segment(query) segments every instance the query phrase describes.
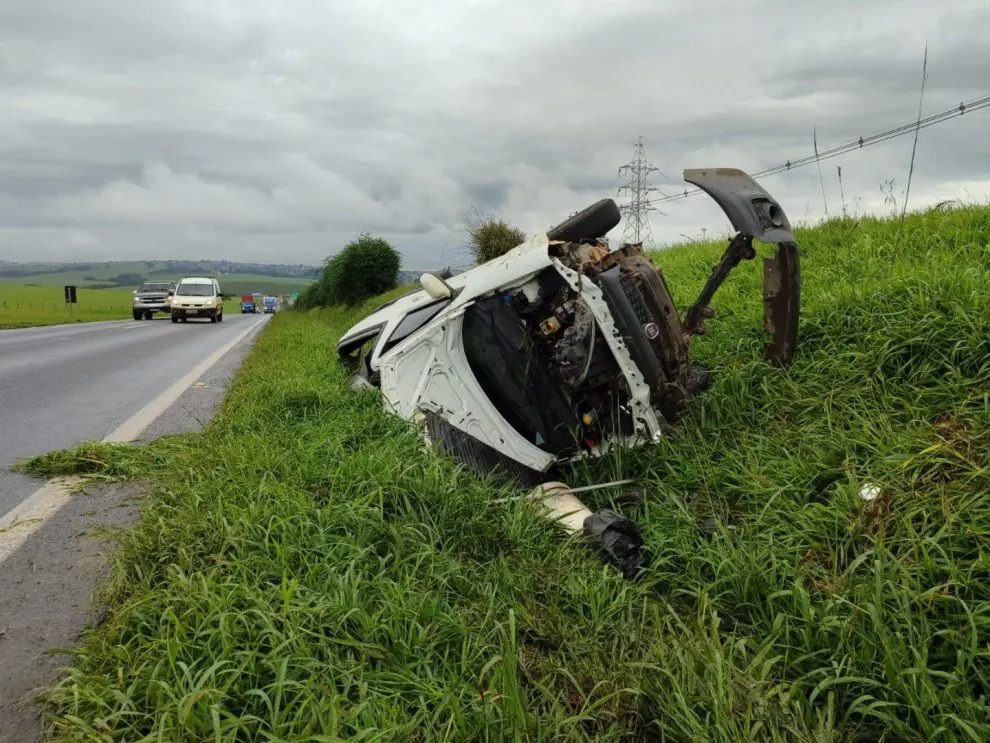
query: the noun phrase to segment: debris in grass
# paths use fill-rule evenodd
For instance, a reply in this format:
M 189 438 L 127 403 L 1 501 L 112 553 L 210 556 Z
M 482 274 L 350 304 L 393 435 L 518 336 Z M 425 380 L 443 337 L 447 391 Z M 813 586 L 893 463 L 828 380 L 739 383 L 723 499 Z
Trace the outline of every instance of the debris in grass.
M 881 495 L 881 488 L 876 483 L 864 483 L 859 492 L 859 497 L 865 502 L 871 502 Z
M 584 521 L 584 532 L 598 543 L 605 555 L 607 560 L 621 571 L 626 578 L 631 578 L 647 563 L 642 551 L 642 539 L 639 529 L 633 521 L 609 509 L 605 508 L 598 511 Z
M 638 527 L 629 519 L 606 507 L 593 513 L 573 494 L 578 491 L 595 489 L 602 486 L 589 486 L 571 489 L 565 483 L 551 482 L 536 487 L 528 496 L 545 507 L 550 518 L 558 523 L 571 534 L 583 533 L 599 546 L 608 562 L 618 568 L 626 578 L 631 578 L 647 562 L 641 550 L 642 540 Z

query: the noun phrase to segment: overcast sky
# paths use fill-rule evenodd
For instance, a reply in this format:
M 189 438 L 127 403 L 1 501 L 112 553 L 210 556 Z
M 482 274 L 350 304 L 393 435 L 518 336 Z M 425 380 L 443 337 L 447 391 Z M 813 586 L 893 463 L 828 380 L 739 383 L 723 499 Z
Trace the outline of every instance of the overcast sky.
M 315 265 L 363 230 L 384 235 L 402 252 L 406 269 L 464 264 L 464 224 L 469 210 L 502 216 L 529 232 L 540 231 L 595 199 L 615 195 L 617 167 L 632 158 L 632 144 L 642 135 L 660 188 L 678 190 L 683 167 L 730 166 L 753 170 L 810 153 L 814 127 L 823 148 L 908 121 L 916 115 L 924 44 L 930 45 L 924 110 L 931 113 L 990 92 L 990 4 L 987 0 L 930 2 L 777 2 L 514 0 L 350 0 L 187 0 L 0 0 L 0 260 L 112 260 L 199 257 Z M 990 194 L 990 108 L 921 131 L 911 195 L 913 207 L 952 197 L 984 202 Z M 829 209 L 841 211 L 836 166 L 841 164 L 847 209 L 886 211 L 879 184 L 892 178 L 899 199 L 907 179 L 912 138 L 905 137 L 822 164 Z M 711 201 L 694 198 L 667 204 L 650 220 L 658 244 L 725 230 L 728 224 Z M 824 211 L 818 171 L 811 167 L 764 181 L 794 221 L 819 219 Z

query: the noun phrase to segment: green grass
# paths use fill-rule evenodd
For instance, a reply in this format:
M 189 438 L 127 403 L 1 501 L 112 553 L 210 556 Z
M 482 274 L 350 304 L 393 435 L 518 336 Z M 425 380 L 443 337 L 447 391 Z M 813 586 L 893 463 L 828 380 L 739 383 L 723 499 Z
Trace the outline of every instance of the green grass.
M 71 315 L 64 301 L 63 288 L 59 286 L 34 286 L 0 282 L 0 329 L 31 327 L 68 323 L 131 319 L 133 292 L 128 289 L 94 289 L 78 288 L 77 293 L 77 304 L 73 307 Z M 238 314 L 240 310 L 240 300 L 236 296 L 224 301 L 225 315 Z M 166 314 L 156 314 L 156 318 L 166 318 Z
M 4 282 L 0 282 L 0 329 L 77 322 L 124 319 L 131 317 L 131 307 L 132 291 L 125 289 L 79 289 L 77 293 L 78 302 L 73 309 L 73 320 L 64 301 L 62 286 L 33 286 Z
M 152 493 L 137 528 L 121 535 L 107 596 L 109 615 L 77 650 L 76 663 L 50 694 L 48 708 L 57 737 L 91 740 L 581 740 L 978 741 L 990 738 L 990 292 L 990 208 L 968 208 L 911 216 L 901 229 L 892 221 L 845 220 L 802 231 L 804 307 L 798 356 L 788 371 L 763 362 L 758 264 L 744 264 L 715 299 L 718 316 L 693 351 L 713 369 L 713 388 L 696 400 L 674 436 L 576 471 L 573 485 L 623 475 L 641 478 L 647 499 L 624 511 L 642 525 L 653 562 L 638 582 L 626 582 L 584 545 L 564 539 L 524 503 L 492 504 L 509 489 L 474 477 L 423 447 L 417 432 L 383 412 L 376 393 L 350 393 L 334 360 L 333 341 L 362 312 L 279 313 L 236 378 L 220 414 L 202 435 L 168 438 L 142 448 L 96 445 L 26 463 L 35 473 L 83 471 L 104 478 L 148 477 Z M 657 254 L 678 301 L 686 304 L 699 289 L 722 245 L 694 245 Z M 866 504 L 857 495 L 865 482 L 880 485 L 881 497 Z

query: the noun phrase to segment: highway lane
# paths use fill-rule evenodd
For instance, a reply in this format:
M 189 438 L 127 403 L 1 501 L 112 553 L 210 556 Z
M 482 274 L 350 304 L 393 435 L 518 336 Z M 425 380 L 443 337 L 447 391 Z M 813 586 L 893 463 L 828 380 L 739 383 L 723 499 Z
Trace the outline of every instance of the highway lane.
M 222 323 L 212 324 L 205 320 L 174 324 L 166 318 L 144 321 L 116 321 L 0 331 L 0 518 L 38 488 L 39 481 L 9 471 L 9 465 L 24 457 L 103 438 L 207 357 L 247 329 L 265 323 L 266 315 L 226 315 Z M 249 333 L 242 343 L 252 343 L 257 333 Z

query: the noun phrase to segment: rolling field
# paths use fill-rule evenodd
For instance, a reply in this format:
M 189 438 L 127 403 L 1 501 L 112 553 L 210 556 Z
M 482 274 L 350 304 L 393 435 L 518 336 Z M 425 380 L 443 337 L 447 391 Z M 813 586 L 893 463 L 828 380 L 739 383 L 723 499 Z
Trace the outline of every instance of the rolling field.
M 233 295 L 260 292 L 267 294 L 285 294 L 303 290 L 312 281 L 303 279 L 243 273 L 219 274 L 218 279 L 224 292 Z M 0 277 L 0 292 L 5 292 L 7 287 L 25 286 L 30 287 L 55 287 L 61 292 L 62 286 L 71 284 L 84 289 L 94 284 L 86 279 L 92 273 L 85 271 L 61 272 L 20 277 Z M 176 281 L 182 277 L 172 272 L 154 271 L 144 274 L 147 280 Z M 133 286 L 123 287 L 129 291 L 138 287 L 141 282 L 136 282 Z M 113 276 L 105 276 L 108 281 Z M 134 264 L 139 267 L 144 264 Z M 97 283 L 96 288 L 102 288 Z
M 906 221 L 840 219 L 797 233 L 802 249 L 803 311 L 795 363 L 784 371 L 764 361 L 759 264 L 744 263 L 716 296 L 709 333 L 693 342 L 695 358 L 711 368 L 713 383 L 662 441 L 579 467 L 564 478 L 573 486 L 635 476 L 644 490 L 643 503 L 618 507 L 641 526 L 651 562 L 634 581 L 626 581 L 580 541 L 565 539 L 527 504 L 510 485 L 474 476 L 424 446 L 418 430 L 383 411 L 377 392 L 349 392 L 346 372 L 333 362 L 335 340 L 378 299 L 359 309 L 280 313 L 268 327 L 233 384 L 220 414 L 202 434 L 167 438 L 142 447 L 91 444 L 29 460 L 22 468 L 40 475 L 85 473 L 99 481 L 142 477 L 151 487 L 140 523 L 120 537 L 103 617 L 47 699 L 54 735 L 74 740 L 361 740 L 982 741 L 990 734 L 990 209 L 969 207 L 909 216 Z M 655 254 L 682 309 L 697 294 L 724 244 L 687 245 Z M 585 499 L 591 509 L 611 504 L 608 491 Z
M 131 317 L 131 307 L 132 291 L 125 289 L 79 289 L 77 293 L 78 302 L 73 309 L 74 315 L 73 321 L 64 302 L 62 286 L 27 286 L 17 283 L 0 281 L 0 329 L 46 325 L 74 322 L 127 319 Z
M 63 286 L 32 286 L 0 281 L 0 329 L 53 325 L 65 323 L 131 319 L 132 289 L 96 289 L 78 288 L 77 301 L 71 316 L 63 300 Z M 224 302 L 224 314 L 240 312 L 239 299 L 231 298 Z M 166 318 L 165 314 L 157 314 L 155 318 Z M 225 292 L 231 291 L 223 287 Z

